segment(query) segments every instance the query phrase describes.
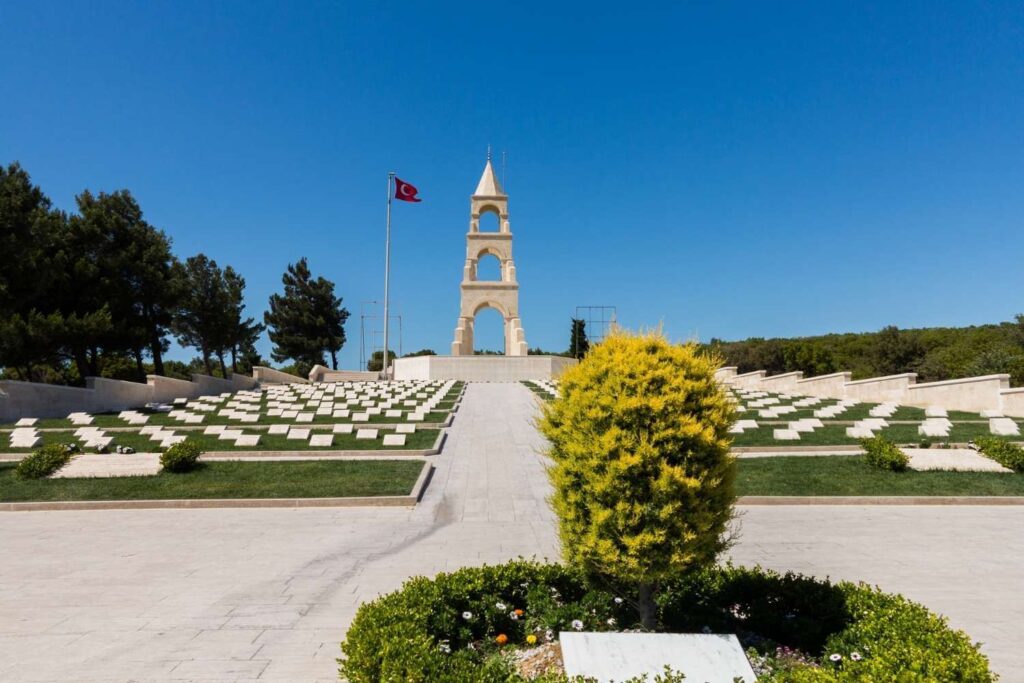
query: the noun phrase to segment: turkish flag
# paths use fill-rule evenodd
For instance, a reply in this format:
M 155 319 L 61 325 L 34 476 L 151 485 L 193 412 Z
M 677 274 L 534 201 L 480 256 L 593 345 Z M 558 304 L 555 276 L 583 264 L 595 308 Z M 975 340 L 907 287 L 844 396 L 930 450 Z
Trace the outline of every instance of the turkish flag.
M 416 187 L 395 177 L 396 188 L 395 189 L 395 199 L 410 202 L 418 202 L 423 201 L 416 197 L 418 191 Z

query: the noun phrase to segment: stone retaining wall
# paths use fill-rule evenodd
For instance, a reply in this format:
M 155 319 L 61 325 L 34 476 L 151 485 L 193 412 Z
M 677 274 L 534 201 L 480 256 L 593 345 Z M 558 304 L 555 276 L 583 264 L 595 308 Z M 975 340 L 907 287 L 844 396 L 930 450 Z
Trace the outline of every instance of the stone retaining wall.
M 64 417 L 73 412 L 99 413 L 141 407 L 149 403 L 168 403 L 177 398 L 192 398 L 254 388 L 259 385 L 255 378 L 237 374 L 228 380 L 202 375 L 192 375 L 192 381 L 149 375 L 146 383 L 133 382 L 95 377 L 86 378 L 86 388 L 7 380 L 0 380 L 0 423 L 9 423 L 24 417 L 48 418 L 53 417 Z

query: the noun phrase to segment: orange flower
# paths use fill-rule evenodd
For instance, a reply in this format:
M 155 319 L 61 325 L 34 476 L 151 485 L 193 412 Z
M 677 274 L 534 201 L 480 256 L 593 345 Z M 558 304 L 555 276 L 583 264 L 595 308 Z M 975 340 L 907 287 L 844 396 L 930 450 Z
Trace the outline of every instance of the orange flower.
M 508 641 L 508 636 L 502 633 L 495 638 L 495 642 L 499 645 L 505 645 Z
M 524 612 L 522 609 L 515 609 L 514 612 L 517 616 L 523 616 Z

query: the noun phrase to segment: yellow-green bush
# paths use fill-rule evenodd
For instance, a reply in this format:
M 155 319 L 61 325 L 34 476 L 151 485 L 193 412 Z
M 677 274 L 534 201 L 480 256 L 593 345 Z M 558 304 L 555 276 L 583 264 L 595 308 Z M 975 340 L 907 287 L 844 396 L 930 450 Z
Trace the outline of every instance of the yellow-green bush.
M 616 331 L 561 377 L 560 396 L 545 406 L 540 428 L 551 444 L 549 454 L 554 464 L 549 470 L 565 560 L 631 592 L 646 627 L 655 626 L 654 597 L 662 583 L 711 564 L 726 544 L 725 536 L 734 501 L 735 462 L 729 453 L 729 429 L 735 413 L 721 385 L 713 379 L 718 359 L 700 353 L 695 345 L 672 345 L 659 333 L 635 334 Z

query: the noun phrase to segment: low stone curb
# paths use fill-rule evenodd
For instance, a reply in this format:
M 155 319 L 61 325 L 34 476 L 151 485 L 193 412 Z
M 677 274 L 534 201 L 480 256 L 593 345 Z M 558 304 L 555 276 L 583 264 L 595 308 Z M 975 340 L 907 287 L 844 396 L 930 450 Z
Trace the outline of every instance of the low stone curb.
M 862 447 L 856 444 L 845 445 L 839 443 L 838 445 L 804 446 L 795 445 L 783 446 L 748 446 L 732 447 L 731 452 L 735 455 L 754 453 L 779 454 L 828 454 L 839 452 L 854 454 L 864 453 Z
M 425 462 L 409 494 L 404 496 L 383 496 L 316 498 L 279 498 L 195 499 L 69 501 L 11 502 L 0 503 L 0 512 L 114 510 L 153 509 L 263 508 L 311 508 L 334 507 L 413 507 L 418 503 L 430 479 L 432 468 L 431 462 Z
M 1024 497 L 1017 496 L 807 496 L 744 496 L 738 498 L 737 505 L 744 506 L 895 506 L 918 506 L 923 505 L 946 506 L 1017 506 L 1024 505 Z

